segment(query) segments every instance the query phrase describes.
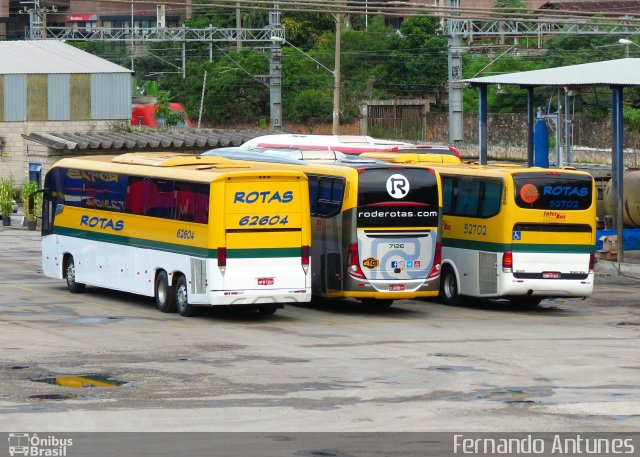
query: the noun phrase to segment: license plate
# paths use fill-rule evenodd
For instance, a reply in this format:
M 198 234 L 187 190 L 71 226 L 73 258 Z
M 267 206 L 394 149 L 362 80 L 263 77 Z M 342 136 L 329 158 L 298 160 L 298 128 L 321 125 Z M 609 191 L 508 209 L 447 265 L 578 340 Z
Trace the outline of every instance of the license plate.
M 393 284 L 389 286 L 389 291 L 404 291 L 405 289 L 405 285 L 401 284 Z
M 544 279 L 559 279 L 561 275 L 560 272 L 543 272 L 542 275 Z
M 266 286 L 267 285 L 273 285 L 274 283 L 274 278 L 258 278 L 257 281 L 258 281 L 258 285 Z

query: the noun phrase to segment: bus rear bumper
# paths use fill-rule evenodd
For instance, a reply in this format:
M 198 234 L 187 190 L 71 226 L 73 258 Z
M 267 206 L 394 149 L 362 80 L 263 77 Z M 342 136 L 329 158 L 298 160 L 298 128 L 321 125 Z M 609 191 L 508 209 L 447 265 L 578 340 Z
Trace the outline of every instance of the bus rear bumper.
M 574 297 L 579 298 L 592 296 L 594 282 L 592 273 L 586 279 L 582 280 L 542 279 L 537 279 L 519 280 L 513 277 L 509 282 L 505 282 L 499 290 L 499 296 L 517 296 L 554 297 Z
M 218 306 L 255 305 L 276 305 L 288 303 L 303 303 L 310 302 L 311 298 L 311 288 L 294 290 L 284 289 L 258 290 L 253 290 L 249 289 L 245 290 L 219 291 L 208 291 L 208 303 L 193 303 L 200 305 Z

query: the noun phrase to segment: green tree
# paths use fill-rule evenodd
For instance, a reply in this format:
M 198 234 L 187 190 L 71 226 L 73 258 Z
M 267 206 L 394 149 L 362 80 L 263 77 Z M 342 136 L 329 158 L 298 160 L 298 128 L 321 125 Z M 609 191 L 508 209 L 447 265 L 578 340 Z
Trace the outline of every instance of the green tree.
M 430 17 L 411 17 L 402 23 L 398 34 L 393 35 L 389 40 L 389 46 L 391 53 L 388 63 L 388 69 L 389 73 L 388 86 L 389 91 L 405 96 L 424 97 L 430 94 L 440 95 L 447 80 L 447 41 L 441 34 L 440 24 L 438 19 Z

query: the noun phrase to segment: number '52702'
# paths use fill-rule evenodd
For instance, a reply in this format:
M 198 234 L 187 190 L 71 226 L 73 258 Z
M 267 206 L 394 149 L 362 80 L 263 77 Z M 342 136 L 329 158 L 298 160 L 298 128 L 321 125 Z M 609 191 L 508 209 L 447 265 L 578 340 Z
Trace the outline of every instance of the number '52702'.
M 473 224 L 464 224 L 464 234 L 486 235 L 487 233 L 487 226 L 485 225 Z

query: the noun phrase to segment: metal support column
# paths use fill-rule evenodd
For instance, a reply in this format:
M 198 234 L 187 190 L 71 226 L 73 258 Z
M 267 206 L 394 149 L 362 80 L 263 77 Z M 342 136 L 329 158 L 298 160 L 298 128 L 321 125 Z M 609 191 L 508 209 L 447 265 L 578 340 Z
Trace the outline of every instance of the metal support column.
M 612 128 L 613 150 L 612 171 L 614 224 L 617 229 L 617 238 L 618 252 L 617 256 L 618 270 L 620 274 L 620 264 L 624 261 L 623 224 L 624 179 L 624 142 L 623 119 L 623 86 L 612 86 Z
M 273 40 L 269 49 L 269 79 L 270 101 L 270 120 L 271 130 L 278 132 L 282 130 L 282 107 L 281 96 L 282 76 L 281 71 L 282 49 L 282 40 Z M 281 28 L 280 19 L 280 14 L 277 3 L 269 14 L 269 28 L 272 30 Z M 276 35 L 272 31 L 272 36 Z
M 479 163 L 482 165 L 486 165 L 488 156 L 487 147 L 488 143 L 487 132 L 488 106 L 487 95 L 487 85 L 483 84 L 479 86 Z
M 534 121 L 535 123 L 534 114 L 534 87 L 527 87 L 527 117 L 528 121 L 527 130 L 527 136 L 528 140 L 527 147 L 527 167 L 533 167 L 534 163 Z

